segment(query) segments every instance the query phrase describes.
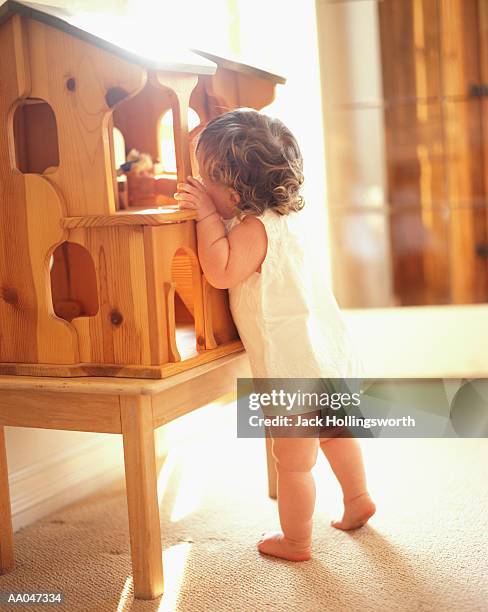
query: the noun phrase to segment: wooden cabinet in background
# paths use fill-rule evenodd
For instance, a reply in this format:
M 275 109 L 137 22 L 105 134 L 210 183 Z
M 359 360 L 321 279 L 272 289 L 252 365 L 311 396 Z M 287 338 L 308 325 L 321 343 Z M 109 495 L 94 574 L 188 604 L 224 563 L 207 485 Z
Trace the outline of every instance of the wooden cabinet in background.
M 328 197 L 335 291 L 341 307 L 362 307 L 480 303 L 488 301 L 488 209 L 487 205 L 488 137 L 488 0 L 391 0 L 333 1 L 318 1 L 319 37 L 325 107 L 325 129 L 328 171 Z

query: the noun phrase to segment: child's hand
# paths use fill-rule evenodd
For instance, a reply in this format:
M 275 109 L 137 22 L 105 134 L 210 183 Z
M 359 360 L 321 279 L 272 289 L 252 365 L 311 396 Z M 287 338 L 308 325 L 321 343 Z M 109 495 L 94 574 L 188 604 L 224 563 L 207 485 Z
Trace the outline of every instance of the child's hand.
M 192 177 L 187 177 L 187 183 L 177 183 L 178 192 L 174 194 L 175 199 L 178 200 L 180 208 L 186 208 L 195 210 L 197 213 L 197 222 L 216 211 L 215 204 L 200 181 Z

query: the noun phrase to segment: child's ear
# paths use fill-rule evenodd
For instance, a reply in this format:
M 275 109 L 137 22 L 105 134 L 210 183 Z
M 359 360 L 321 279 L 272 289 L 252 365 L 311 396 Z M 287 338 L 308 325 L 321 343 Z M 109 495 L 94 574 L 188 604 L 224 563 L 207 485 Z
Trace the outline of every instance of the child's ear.
M 238 192 L 232 188 L 229 188 L 230 197 L 233 204 L 237 204 L 236 205 L 240 203 L 240 196 Z

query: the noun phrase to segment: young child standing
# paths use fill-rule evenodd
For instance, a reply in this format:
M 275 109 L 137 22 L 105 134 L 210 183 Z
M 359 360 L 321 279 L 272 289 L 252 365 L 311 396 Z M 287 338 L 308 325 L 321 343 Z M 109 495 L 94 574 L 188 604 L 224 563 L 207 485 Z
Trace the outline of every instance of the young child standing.
M 332 291 L 320 308 L 312 303 L 309 288 L 304 281 L 305 273 L 302 239 L 289 223 L 305 205 L 299 191 L 303 182 L 303 161 L 296 139 L 281 121 L 249 109 L 238 109 L 211 120 L 200 134 L 196 151 L 201 180 L 188 176 L 188 183 L 180 183 L 175 197 L 181 208 L 195 209 L 200 264 L 209 283 L 218 288 L 228 288 L 232 315 L 249 358 L 253 378 L 309 378 L 354 377 L 362 374 L 352 352 L 346 328 Z M 311 471 L 316 462 L 319 446 L 327 458 L 343 491 L 344 511 L 341 519 L 330 523 L 338 529 L 349 530 L 362 526 L 375 513 L 375 505 L 368 492 L 360 445 L 354 437 L 280 437 L 278 430 L 271 429 L 272 450 L 277 470 L 277 495 L 281 532 L 264 533 L 258 544 L 259 552 L 293 561 L 308 560 L 311 555 L 312 518 L 315 502 L 315 484 Z

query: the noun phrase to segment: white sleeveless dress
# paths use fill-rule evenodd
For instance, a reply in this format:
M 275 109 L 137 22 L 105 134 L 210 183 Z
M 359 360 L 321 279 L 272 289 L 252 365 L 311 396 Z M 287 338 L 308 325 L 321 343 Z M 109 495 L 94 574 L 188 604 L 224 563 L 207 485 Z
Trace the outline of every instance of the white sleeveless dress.
M 236 286 L 229 289 L 230 308 L 241 339 L 249 358 L 251 371 L 254 378 L 352 378 L 364 376 L 364 366 L 353 345 L 334 295 L 325 282 L 323 291 L 318 304 L 310 284 L 312 265 L 307 265 L 302 238 L 290 222 L 291 216 L 300 214 L 294 211 L 288 215 L 281 215 L 268 208 L 262 215 L 258 216 L 265 228 L 268 240 L 267 253 L 260 272 L 256 272 Z M 240 220 L 236 217 L 222 220 L 228 234 Z

